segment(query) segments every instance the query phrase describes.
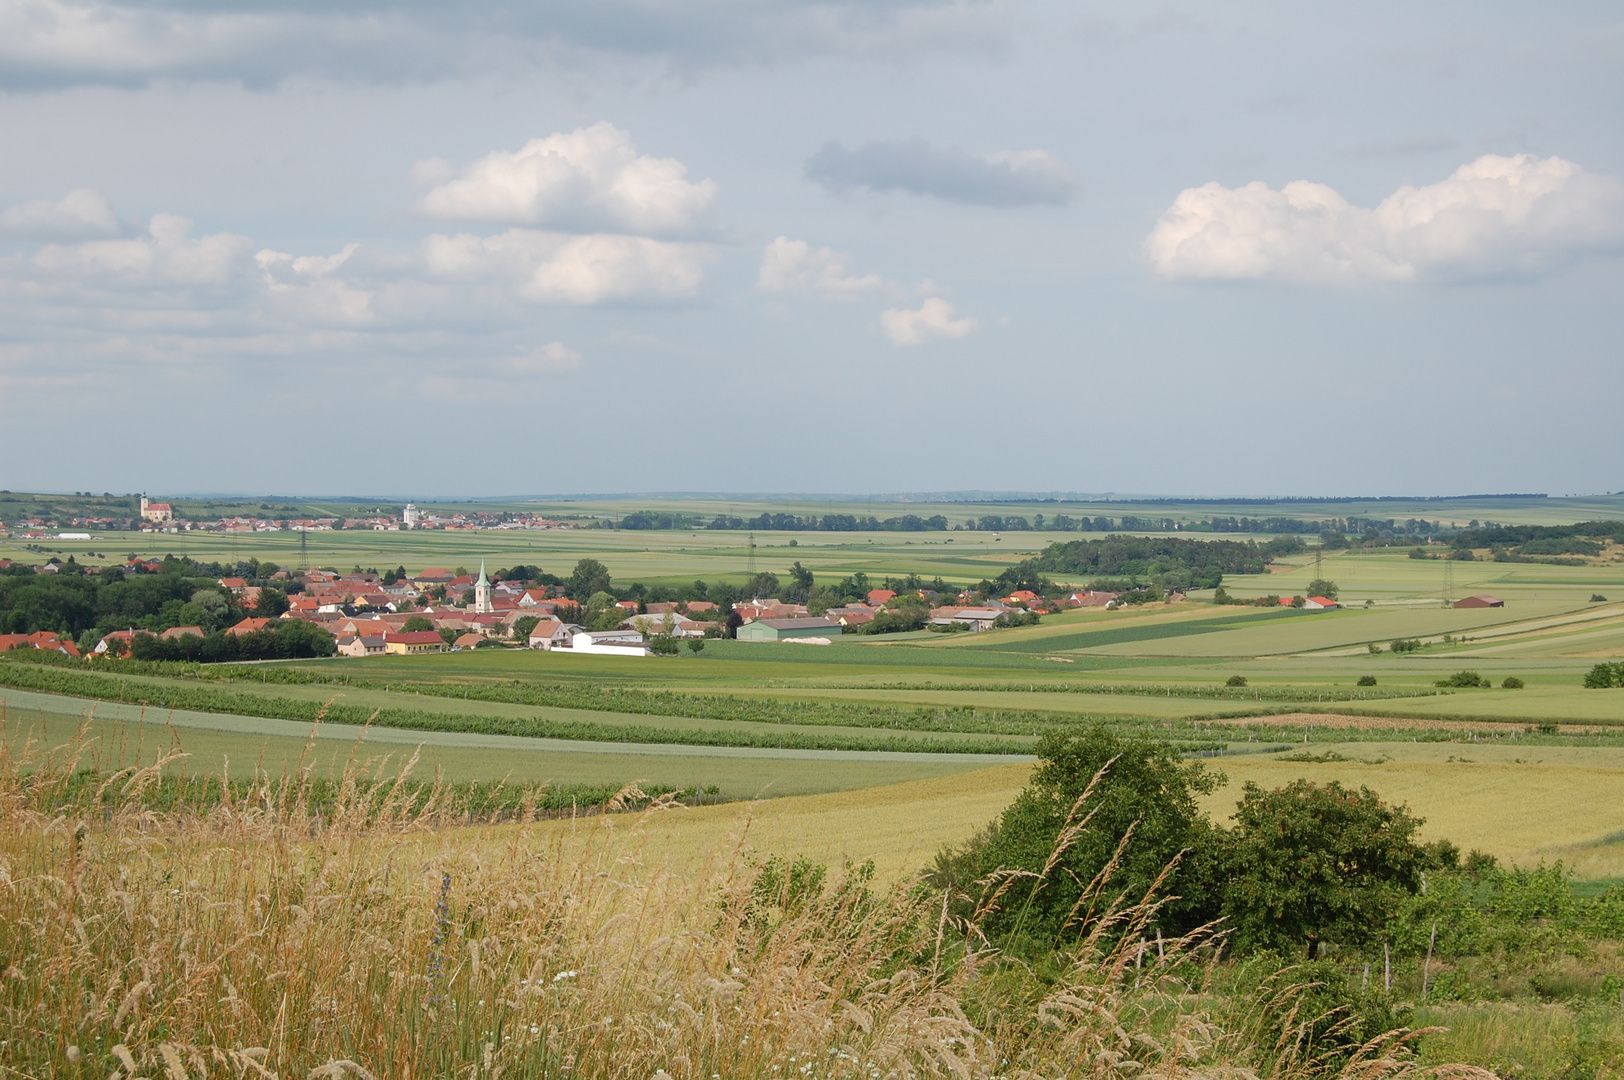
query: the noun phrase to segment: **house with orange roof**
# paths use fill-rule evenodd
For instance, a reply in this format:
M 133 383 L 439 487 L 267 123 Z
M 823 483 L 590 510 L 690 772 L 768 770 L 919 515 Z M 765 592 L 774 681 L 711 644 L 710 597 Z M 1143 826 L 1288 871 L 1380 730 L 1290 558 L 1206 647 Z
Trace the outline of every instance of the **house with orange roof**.
M 159 634 L 160 639 L 168 641 L 190 636 L 201 638 L 206 637 L 200 626 L 179 626 L 164 631 Z
M 872 589 L 866 595 L 867 604 L 871 607 L 878 608 L 897 596 L 896 591 L 885 589 Z
M 1305 598 L 1303 605 L 1304 610 L 1332 610 L 1340 607 L 1337 601 L 1321 596 L 1312 596 Z
M 107 634 L 102 637 L 92 651 L 96 655 L 122 655 L 128 652 L 129 644 L 136 632 L 132 630 L 114 631 Z
M 236 636 L 244 634 L 257 632 L 268 628 L 271 622 L 270 618 L 247 617 L 223 632 L 229 635 Z
M 485 640 L 483 636 L 477 633 L 470 632 L 461 635 L 454 639 L 451 646 L 453 651 L 463 651 L 477 648 L 480 643 Z

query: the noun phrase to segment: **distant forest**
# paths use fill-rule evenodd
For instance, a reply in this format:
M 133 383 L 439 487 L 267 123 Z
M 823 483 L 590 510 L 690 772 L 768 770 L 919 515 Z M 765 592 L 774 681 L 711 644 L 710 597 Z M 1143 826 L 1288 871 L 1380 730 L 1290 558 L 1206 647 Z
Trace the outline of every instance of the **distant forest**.
M 1124 537 L 1054 543 L 1038 555 L 1019 563 L 999 577 L 998 584 L 1011 588 L 1028 588 L 1039 592 L 1049 587 L 1049 575 L 1062 575 L 1077 580 L 1149 583 L 1161 589 L 1217 588 L 1225 574 L 1262 574 L 1275 555 L 1304 549 L 1300 539 L 1270 541 L 1266 544 L 1225 540 L 1198 540 L 1168 537 Z

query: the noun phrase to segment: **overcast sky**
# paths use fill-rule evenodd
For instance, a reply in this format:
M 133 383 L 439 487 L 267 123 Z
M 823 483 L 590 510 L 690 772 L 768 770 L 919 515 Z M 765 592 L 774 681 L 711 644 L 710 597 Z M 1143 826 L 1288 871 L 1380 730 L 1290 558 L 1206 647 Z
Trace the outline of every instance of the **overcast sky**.
M 0 0 L 0 485 L 16 489 L 468 495 L 675 490 L 867 492 L 997 489 L 1220 495 L 1624 490 L 1624 19 L 1617 4 L 1187 4 L 502 0 L 477 5 L 239 0 Z

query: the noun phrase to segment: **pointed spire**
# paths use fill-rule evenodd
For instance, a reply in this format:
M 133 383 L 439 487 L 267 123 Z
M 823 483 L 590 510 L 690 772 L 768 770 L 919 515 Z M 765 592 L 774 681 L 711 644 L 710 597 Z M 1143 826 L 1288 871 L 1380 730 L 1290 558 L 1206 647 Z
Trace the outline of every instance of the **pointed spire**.
M 486 572 L 485 563 L 482 558 L 479 576 L 475 585 L 489 585 Z

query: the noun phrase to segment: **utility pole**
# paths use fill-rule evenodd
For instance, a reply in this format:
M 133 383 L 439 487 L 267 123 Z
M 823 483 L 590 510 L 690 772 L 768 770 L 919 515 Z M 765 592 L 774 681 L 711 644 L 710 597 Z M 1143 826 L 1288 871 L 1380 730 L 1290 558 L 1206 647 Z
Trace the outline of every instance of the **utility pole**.
M 1443 602 L 1445 607 L 1449 607 L 1452 603 L 1452 594 L 1454 590 L 1453 579 L 1454 574 L 1453 567 L 1453 561 L 1447 552 L 1444 556 L 1444 589 Z
M 751 581 L 753 590 L 753 582 L 756 574 L 755 559 L 755 554 L 756 544 L 753 529 L 749 534 L 748 540 L 747 559 L 747 572 Z M 756 600 L 759 597 L 751 597 Z

